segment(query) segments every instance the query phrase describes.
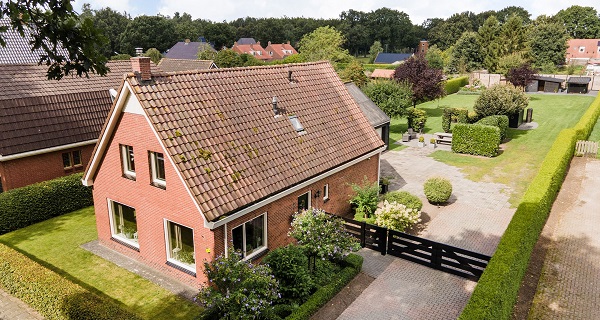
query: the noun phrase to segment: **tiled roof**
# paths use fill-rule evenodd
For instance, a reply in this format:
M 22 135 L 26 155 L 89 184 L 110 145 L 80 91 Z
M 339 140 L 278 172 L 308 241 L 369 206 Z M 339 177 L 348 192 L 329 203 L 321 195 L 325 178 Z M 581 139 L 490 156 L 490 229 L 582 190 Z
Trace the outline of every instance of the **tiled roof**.
M 570 77 L 567 79 L 567 83 L 572 84 L 589 84 L 590 81 L 591 83 L 591 78 L 589 77 Z
M 266 53 L 267 51 L 271 57 L 275 59 L 284 59 L 284 58 L 293 54 L 297 54 L 298 53 L 289 43 L 279 44 L 273 44 L 269 42 L 268 46 L 265 49 Z M 272 51 L 272 56 L 271 54 Z
M 231 49 L 240 54 L 244 54 L 244 53 L 253 55 L 256 58 L 260 60 L 269 60 L 273 58 L 264 50 L 260 44 L 261 43 L 246 45 L 241 45 L 237 43 L 235 43 L 233 47 Z
M 387 123 L 390 123 L 390 119 L 380 108 L 353 83 L 349 82 L 350 83 L 345 83 L 345 85 L 351 95 L 357 103 L 363 113 L 367 118 L 372 126 L 375 128 L 379 127 Z
M 382 147 L 383 143 L 344 86 L 331 65 L 327 62 L 225 69 L 156 75 L 147 85 L 131 74 L 127 79 L 176 166 L 207 219 L 212 221 L 234 212 L 368 153 Z M 298 134 L 287 115 L 295 115 L 305 129 L 305 134 Z M 272 108 L 272 98 L 278 96 L 278 108 L 286 110 L 283 116 L 275 117 Z M 288 81 L 288 71 L 292 72 L 293 82 Z
M 391 64 L 404 61 L 408 59 L 413 55 L 409 53 L 379 53 L 376 58 L 374 62 L 375 63 L 387 64 Z
M 568 42 L 568 46 L 566 54 L 567 59 L 573 59 L 571 58 L 579 59 L 583 59 L 600 58 L 600 39 L 569 39 Z
M 255 44 L 257 43 L 254 38 L 240 38 L 239 40 L 238 38 L 237 44 L 242 45 L 248 45 Z
M 370 77 L 373 78 L 383 78 L 392 79 L 394 74 L 395 70 L 387 69 L 375 69 L 372 73 Z
M 0 46 L 0 64 L 37 64 L 40 60 L 41 55 L 45 55 L 45 51 L 38 49 L 32 51 L 29 43 L 32 39 L 30 30 L 26 28 L 24 30 L 24 38 L 10 27 L 9 19 L 0 19 L 0 27 L 8 27 L 8 30 L 0 34 L 6 43 L 6 46 Z M 67 50 L 62 50 L 63 55 L 68 56 Z
M 164 57 L 172 59 L 187 59 L 194 60 L 198 59 L 198 51 L 203 50 L 216 51 L 209 43 L 203 42 L 178 42 L 170 49 L 165 53 Z
M 561 83 L 565 81 L 564 79 L 556 78 L 545 76 L 535 75 L 534 78 L 536 80 L 540 80 L 548 82 L 552 82 Z
M 158 65 L 160 69 L 166 72 L 172 72 L 194 70 L 204 70 L 213 68 L 217 67 L 214 64 L 213 60 L 198 60 L 178 59 L 162 58 Z

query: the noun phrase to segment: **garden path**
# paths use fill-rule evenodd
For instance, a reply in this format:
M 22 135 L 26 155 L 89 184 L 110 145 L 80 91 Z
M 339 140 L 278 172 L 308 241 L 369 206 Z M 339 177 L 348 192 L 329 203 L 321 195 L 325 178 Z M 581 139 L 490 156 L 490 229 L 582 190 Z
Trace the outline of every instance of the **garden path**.
M 10 295 L 1 289 L 0 290 L 0 319 L 5 320 L 30 320 L 45 319 L 42 316 L 26 304 L 20 300 Z

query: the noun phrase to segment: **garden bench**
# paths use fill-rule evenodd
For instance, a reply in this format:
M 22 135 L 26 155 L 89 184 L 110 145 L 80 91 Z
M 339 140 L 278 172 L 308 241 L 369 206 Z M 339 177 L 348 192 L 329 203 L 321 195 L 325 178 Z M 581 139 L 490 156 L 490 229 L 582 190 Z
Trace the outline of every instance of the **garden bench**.
M 438 132 L 434 133 L 434 134 L 436 141 L 437 144 L 444 143 L 451 144 L 452 142 L 452 134 L 450 133 Z

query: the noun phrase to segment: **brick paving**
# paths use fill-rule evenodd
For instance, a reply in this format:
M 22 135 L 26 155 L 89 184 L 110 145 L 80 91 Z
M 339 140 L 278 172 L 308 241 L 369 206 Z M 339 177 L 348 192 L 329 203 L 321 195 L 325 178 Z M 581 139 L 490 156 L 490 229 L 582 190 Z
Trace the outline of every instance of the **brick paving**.
M 0 320 L 30 320 L 45 319 L 41 315 L 31 308 L 26 304 L 20 300 L 10 295 L 1 289 L 0 290 Z

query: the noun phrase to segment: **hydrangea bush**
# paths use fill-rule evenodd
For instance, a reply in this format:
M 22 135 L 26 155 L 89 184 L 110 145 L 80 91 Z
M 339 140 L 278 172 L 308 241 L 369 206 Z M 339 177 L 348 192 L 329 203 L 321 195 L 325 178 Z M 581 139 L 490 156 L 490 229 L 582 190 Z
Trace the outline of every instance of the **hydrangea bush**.
M 420 217 L 421 213 L 419 210 L 408 208 L 404 205 L 397 202 L 389 202 L 385 200 L 382 207 L 377 209 L 375 213 L 375 224 L 379 226 L 402 232 L 421 221 Z

